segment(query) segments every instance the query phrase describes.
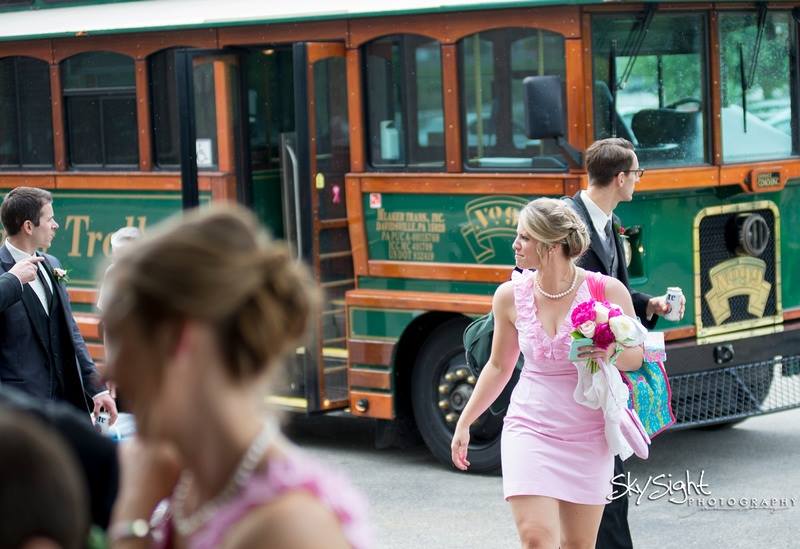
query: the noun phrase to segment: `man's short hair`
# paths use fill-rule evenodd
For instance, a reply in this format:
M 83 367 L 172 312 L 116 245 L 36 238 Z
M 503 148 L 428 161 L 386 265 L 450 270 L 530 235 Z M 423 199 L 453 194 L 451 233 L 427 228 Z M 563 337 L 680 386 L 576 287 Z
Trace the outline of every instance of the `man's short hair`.
M 0 220 L 8 236 L 13 236 L 19 233 L 25 221 L 30 220 L 34 226 L 39 226 L 41 209 L 47 204 L 52 203 L 52 196 L 50 192 L 43 189 L 31 187 L 17 187 L 9 192 L 5 197 L 0 208 Z
M 585 162 L 590 184 L 605 187 L 621 172 L 630 171 L 634 157 L 634 145 L 625 138 L 606 138 L 593 143 L 585 152 Z
M 85 487 L 76 462 L 57 432 L 48 430 L 35 419 L 19 412 L 3 409 L 0 417 L 0 486 L 0 547 L 20 547 L 33 538 L 44 538 L 54 542 L 64 549 L 80 549 L 86 545 L 89 526 L 88 500 Z

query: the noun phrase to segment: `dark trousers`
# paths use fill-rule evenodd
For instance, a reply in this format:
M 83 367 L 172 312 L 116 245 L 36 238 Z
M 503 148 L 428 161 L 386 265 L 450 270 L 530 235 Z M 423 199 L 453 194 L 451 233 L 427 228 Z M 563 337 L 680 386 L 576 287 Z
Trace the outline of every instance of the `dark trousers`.
M 596 549 L 632 549 L 632 542 L 627 518 L 628 510 L 628 494 L 613 500 L 605 506 L 597 538 Z M 623 462 L 615 455 L 614 466 L 614 477 L 624 473 Z M 614 496 L 618 495 L 619 487 L 614 485 Z

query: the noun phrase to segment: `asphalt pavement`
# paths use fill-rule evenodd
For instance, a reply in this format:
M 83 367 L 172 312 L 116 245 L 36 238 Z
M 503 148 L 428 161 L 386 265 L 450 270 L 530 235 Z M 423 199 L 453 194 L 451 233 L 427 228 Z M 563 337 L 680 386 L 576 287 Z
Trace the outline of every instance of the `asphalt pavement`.
M 746 420 L 733 428 L 712 431 L 694 430 L 667 432 L 654 441 L 648 461 L 632 458 L 626 462 L 631 490 L 629 519 L 636 549 L 737 548 L 800 549 L 800 409 Z M 286 429 L 291 438 L 320 460 L 345 472 L 368 497 L 377 547 L 394 549 L 463 548 L 487 549 L 520 547 L 508 505 L 503 499 L 500 477 L 465 474 L 439 464 L 422 445 L 407 449 L 374 449 L 374 423 L 348 417 L 319 416 L 294 419 Z

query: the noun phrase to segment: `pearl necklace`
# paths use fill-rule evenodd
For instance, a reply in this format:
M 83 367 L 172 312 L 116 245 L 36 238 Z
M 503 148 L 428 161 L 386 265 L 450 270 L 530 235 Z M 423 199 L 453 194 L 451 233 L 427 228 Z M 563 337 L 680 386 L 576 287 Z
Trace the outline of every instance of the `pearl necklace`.
M 577 284 L 578 278 L 578 271 L 575 267 L 574 272 L 574 276 L 570 287 L 566 290 L 562 292 L 554 294 L 550 294 L 543 290 L 538 281 L 538 273 L 534 280 L 534 285 L 536 289 L 540 294 L 549 299 L 553 300 L 557 300 L 562 298 L 571 293 L 575 288 Z
M 278 432 L 277 426 L 274 420 L 266 422 L 245 453 L 234 472 L 218 495 L 206 502 L 190 515 L 185 514 L 186 499 L 192 482 L 192 474 L 185 470 L 182 472 L 173 494 L 172 503 L 173 519 L 175 527 L 182 537 L 187 537 L 193 533 L 210 519 L 222 506 L 226 504 L 239 492 L 243 489 L 252 476 Z

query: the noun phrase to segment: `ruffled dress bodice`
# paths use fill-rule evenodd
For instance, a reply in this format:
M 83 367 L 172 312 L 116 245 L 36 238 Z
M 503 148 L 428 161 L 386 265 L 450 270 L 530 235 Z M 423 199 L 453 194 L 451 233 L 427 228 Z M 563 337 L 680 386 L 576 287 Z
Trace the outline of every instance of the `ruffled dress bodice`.
M 517 315 L 515 325 L 518 332 L 520 349 L 524 356 L 526 370 L 544 373 L 554 373 L 562 370 L 566 373 L 575 373 L 574 367 L 568 358 L 572 339 L 571 334 L 572 330 L 571 319 L 572 312 L 577 304 L 591 299 L 586 279 L 580 284 L 569 310 L 552 338 L 548 336 L 537 316 L 537 309 L 534 298 L 534 285 L 535 271 L 526 270 L 522 272 L 516 271 L 512 274 L 516 311 Z

